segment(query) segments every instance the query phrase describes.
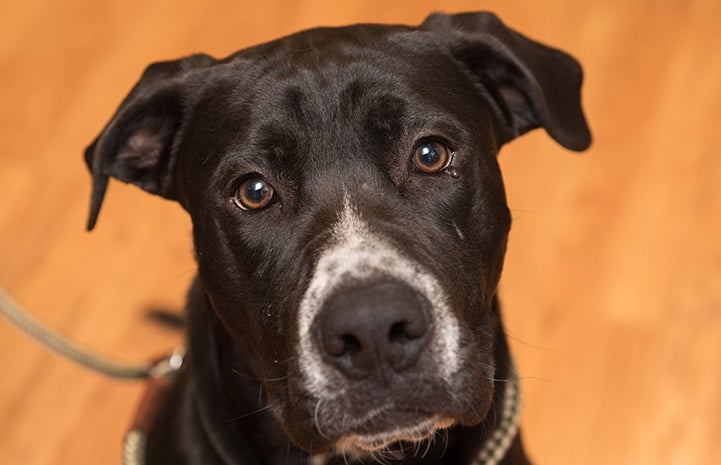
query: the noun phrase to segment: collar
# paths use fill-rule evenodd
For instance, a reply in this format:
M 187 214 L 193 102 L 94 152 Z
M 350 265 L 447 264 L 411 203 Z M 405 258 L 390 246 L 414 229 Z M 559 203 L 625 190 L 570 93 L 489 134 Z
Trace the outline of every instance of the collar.
M 122 465 L 144 465 L 147 437 L 154 425 L 158 415 L 168 396 L 178 372 L 183 364 L 185 353 L 184 348 L 179 348 L 168 356 L 159 360 L 152 364 L 152 368 L 148 372 L 148 379 L 145 390 L 135 414 L 131 427 L 125 438 L 122 453 Z
M 516 372 L 515 367 L 511 366 L 509 373 L 509 378 L 505 383 L 505 389 L 503 403 L 503 409 L 501 419 L 490 438 L 486 440 L 482 449 L 473 465 L 496 465 L 504 458 L 517 436 L 519 427 L 521 400 L 520 388 Z
M 159 412 L 168 396 L 174 380 L 183 362 L 184 350 L 177 350 L 169 356 L 154 364 L 146 389 L 137 410 L 130 430 L 126 435 L 123 450 L 122 465 L 145 465 L 145 452 L 147 436 L 151 431 Z M 509 378 L 505 383 L 505 387 L 501 419 L 491 435 L 485 442 L 473 465 L 497 465 L 505 456 L 516 438 L 519 426 L 521 399 L 520 389 L 515 369 L 513 365 L 509 371 Z

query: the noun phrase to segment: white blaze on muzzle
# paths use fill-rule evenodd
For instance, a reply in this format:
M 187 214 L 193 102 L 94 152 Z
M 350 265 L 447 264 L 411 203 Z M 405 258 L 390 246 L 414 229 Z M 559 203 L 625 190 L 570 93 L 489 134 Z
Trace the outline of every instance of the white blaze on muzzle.
M 308 287 L 300 303 L 298 320 L 300 346 L 299 363 L 305 386 L 309 393 L 319 398 L 324 398 L 338 393 L 339 385 L 333 382 L 339 376 L 333 367 L 324 362 L 318 346 L 313 340 L 311 329 L 327 298 L 339 287 L 350 283 L 367 281 L 377 276 L 395 279 L 413 288 L 430 302 L 430 315 L 433 334 L 427 350 L 437 365 L 438 375 L 452 383 L 451 379 L 458 369 L 459 339 L 459 323 L 450 310 L 447 296 L 438 280 L 420 264 L 408 258 L 380 236 L 372 232 L 346 197 L 343 210 L 333 228 L 330 243 L 321 253 Z

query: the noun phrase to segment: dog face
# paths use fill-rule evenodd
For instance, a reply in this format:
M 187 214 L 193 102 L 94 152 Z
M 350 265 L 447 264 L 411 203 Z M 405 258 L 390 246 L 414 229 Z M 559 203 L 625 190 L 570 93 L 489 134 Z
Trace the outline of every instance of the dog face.
M 419 28 L 367 25 L 308 31 L 243 51 L 221 61 L 202 55 L 151 65 L 86 156 L 95 181 L 90 227 L 94 225 L 109 175 L 178 202 L 191 214 L 200 280 L 215 313 L 263 383 L 273 415 L 297 447 L 314 452 L 347 445 L 374 451 L 398 440 L 420 440 L 451 424 L 473 425 L 484 419 L 492 400 L 494 372 L 494 337 L 500 326 L 493 304 L 511 222 L 496 157 L 500 145 L 527 131 L 542 126 L 565 147 L 580 151 L 591 142 L 579 103 L 580 69 L 571 57 L 524 38 L 487 13 L 431 16 Z

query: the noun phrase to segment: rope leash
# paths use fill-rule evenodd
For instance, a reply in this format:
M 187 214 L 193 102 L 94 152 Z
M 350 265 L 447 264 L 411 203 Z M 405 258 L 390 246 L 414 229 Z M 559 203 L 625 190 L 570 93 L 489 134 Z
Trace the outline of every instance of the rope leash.
M 148 387 L 142 400 L 131 429 L 125 437 L 122 454 L 122 465 L 145 465 L 145 449 L 148 433 L 175 375 L 183 363 L 184 349 L 177 349 L 167 357 L 153 363 L 139 364 L 130 364 L 114 361 L 92 353 L 78 346 L 45 326 L 18 305 L 7 293 L 0 285 L 0 313 L 21 330 L 51 350 L 87 368 L 113 378 L 129 380 L 148 379 Z
M 17 305 L 0 286 L 0 312 L 19 328 L 52 350 L 90 369 L 114 378 L 127 379 L 149 379 L 149 383 L 131 428 L 124 439 L 122 458 L 122 465 L 145 465 L 145 452 L 147 436 L 176 374 L 183 362 L 184 350 L 180 349 L 157 362 L 144 364 L 127 364 L 109 360 L 91 353 L 81 348 L 44 326 Z M 487 440 L 473 465 L 497 465 L 507 453 L 517 435 L 519 424 L 521 397 L 515 368 L 511 367 L 510 378 L 506 383 L 504 394 L 502 415 L 498 426 Z
M 53 351 L 81 365 L 110 377 L 122 379 L 145 379 L 152 375 L 154 364 L 128 364 L 115 361 L 94 354 L 76 345 L 43 325 L 12 300 L 2 287 L 0 287 L 0 313 L 7 317 L 10 321 L 27 334 Z

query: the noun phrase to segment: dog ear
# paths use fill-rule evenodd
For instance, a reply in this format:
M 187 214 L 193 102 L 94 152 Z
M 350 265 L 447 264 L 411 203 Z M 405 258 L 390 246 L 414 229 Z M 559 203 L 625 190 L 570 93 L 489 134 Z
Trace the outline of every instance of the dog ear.
M 566 148 L 577 151 L 585 150 L 591 144 L 591 136 L 581 107 L 580 90 L 583 78 L 582 69 L 575 59 L 560 51 L 531 40 L 508 28 L 493 13 L 482 12 L 451 15 L 436 14 L 428 17 L 419 29 L 437 32 L 439 39 L 459 63 L 472 74 L 485 93 L 489 93 L 502 126 L 502 144 L 536 128 L 543 126 L 550 136 Z
M 208 55 L 199 54 L 178 60 L 154 63 L 145 70 L 141 78 L 122 103 L 111 120 L 96 139 L 85 151 L 85 160 L 92 175 L 92 194 L 87 229 L 92 230 L 97 219 L 110 177 L 136 185 L 148 192 L 173 200 L 175 195 L 171 174 L 175 144 L 181 125 L 184 112 L 184 103 L 193 89 L 189 77 L 197 70 L 211 65 L 216 61 Z

